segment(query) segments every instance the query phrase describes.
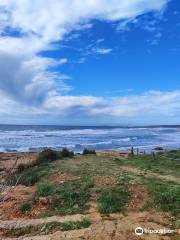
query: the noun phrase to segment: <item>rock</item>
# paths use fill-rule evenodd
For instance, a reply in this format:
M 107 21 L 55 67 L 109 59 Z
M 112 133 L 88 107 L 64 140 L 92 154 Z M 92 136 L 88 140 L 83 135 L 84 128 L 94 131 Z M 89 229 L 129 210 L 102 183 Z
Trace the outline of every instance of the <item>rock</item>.
M 154 148 L 154 150 L 159 151 L 163 151 L 164 149 L 162 147 L 158 146 Z
M 43 205 L 47 205 L 49 202 L 48 198 L 44 197 L 39 197 L 39 202 Z

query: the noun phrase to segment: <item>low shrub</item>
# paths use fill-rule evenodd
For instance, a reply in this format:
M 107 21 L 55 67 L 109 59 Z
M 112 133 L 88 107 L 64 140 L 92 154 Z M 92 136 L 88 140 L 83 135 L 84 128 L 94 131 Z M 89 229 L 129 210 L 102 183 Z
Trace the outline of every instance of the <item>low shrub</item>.
M 39 184 L 37 188 L 37 193 L 39 197 L 46 197 L 53 194 L 54 190 L 54 186 L 53 185 L 48 183 L 49 182 L 43 182 Z
M 60 158 L 73 157 L 74 156 L 74 152 L 67 149 L 68 148 L 64 148 L 59 152 L 59 156 Z
M 92 154 L 96 154 L 96 151 L 94 150 L 84 149 L 83 151 L 83 155 Z
M 51 149 L 47 149 L 43 150 L 42 152 L 40 152 L 38 157 L 37 158 L 37 164 L 43 162 L 55 161 L 57 158 L 58 157 L 57 152 Z
M 154 150 L 159 151 L 163 151 L 164 150 L 163 147 L 160 147 L 158 146 L 154 148 Z
M 26 169 L 26 165 L 24 164 L 19 164 L 17 168 L 17 172 L 20 173 L 21 173 Z
M 23 202 L 25 203 L 21 203 L 21 205 L 19 207 L 21 213 L 24 214 L 28 212 L 31 208 L 32 204 L 31 202 Z
M 129 199 L 129 194 L 127 190 L 123 189 L 113 189 L 111 190 L 106 190 L 101 192 L 98 201 L 98 210 L 100 213 L 107 214 L 112 213 L 119 212 L 123 210 L 127 204 Z
M 28 171 L 27 173 L 22 175 L 22 177 L 21 175 L 18 183 L 26 186 L 32 186 L 39 181 L 39 177 L 38 173 L 31 171 L 32 172 Z

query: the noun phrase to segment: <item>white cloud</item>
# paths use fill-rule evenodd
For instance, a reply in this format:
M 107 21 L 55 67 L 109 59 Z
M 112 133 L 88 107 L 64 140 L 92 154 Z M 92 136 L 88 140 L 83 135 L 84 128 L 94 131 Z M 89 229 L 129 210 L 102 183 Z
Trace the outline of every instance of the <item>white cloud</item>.
M 93 50 L 95 51 L 94 52 L 98 54 L 104 55 L 108 54 L 112 52 L 112 49 L 108 48 L 97 48 Z
M 44 123 L 46 123 L 46 119 L 53 123 L 57 118 L 59 122 L 64 116 L 68 122 L 73 124 L 75 120 L 83 116 L 85 124 L 91 118 L 96 124 L 96 119 L 100 117 L 103 118 L 105 123 L 109 123 L 108 121 L 108 117 L 119 119 L 123 118 L 134 119 L 146 119 L 146 122 L 150 124 L 152 119 L 157 119 L 161 122 L 171 119 L 171 121 L 180 117 L 180 91 L 168 92 L 164 92 L 150 91 L 144 93 L 140 95 L 131 95 L 119 97 L 109 98 L 89 96 L 57 96 L 52 95 L 40 106 L 34 106 L 26 107 L 21 104 L 4 97 L 2 102 L 0 104 L 0 117 L 8 117 L 11 112 L 11 118 L 15 118 L 21 114 L 21 118 L 33 117 L 38 120 L 39 115 L 41 120 L 42 118 Z M 73 113 L 73 118 L 68 116 L 71 116 Z
M 46 103 L 58 102 L 60 106 L 64 103 L 60 95 L 61 91 L 67 91 L 68 87 L 63 81 L 70 77 L 57 73 L 54 68 L 58 65 L 64 64 L 69 61 L 65 58 L 56 60 L 43 57 L 38 54 L 43 51 L 60 47 L 53 42 L 62 40 L 74 29 L 80 31 L 85 28 L 92 28 L 91 20 L 94 19 L 109 21 L 114 21 L 126 19 L 133 19 L 142 14 L 151 11 L 161 11 L 169 0 L 83 0 L 17 0 L 13 1 L 1 0 L 0 3 L 0 88 L 3 95 L 11 101 L 10 105 L 19 105 L 21 110 L 23 105 L 38 109 L 40 112 L 39 105 L 46 112 Z M 81 107 L 81 100 L 89 102 L 94 106 L 94 98 L 68 97 L 65 100 L 67 105 L 72 103 L 72 99 Z M 102 54 L 110 53 L 112 49 L 103 47 L 95 49 L 97 53 Z M 112 107 L 115 100 L 111 100 Z M 84 103 L 83 107 L 89 107 Z M 98 111 L 94 109 L 92 113 Z M 9 106 L 9 103 L 3 103 Z M 99 99 L 97 101 L 99 107 Z

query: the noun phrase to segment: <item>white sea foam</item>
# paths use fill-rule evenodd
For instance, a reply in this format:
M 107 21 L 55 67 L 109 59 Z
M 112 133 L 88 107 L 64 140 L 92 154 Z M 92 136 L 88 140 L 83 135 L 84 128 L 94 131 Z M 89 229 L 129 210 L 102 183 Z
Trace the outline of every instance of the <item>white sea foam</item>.
M 176 148 L 180 147 L 180 129 L 176 128 L 165 128 L 161 127 L 157 128 L 146 128 L 148 127 L 140 128 L 97 128 L 83 127 L 79 128 L 57 127 L 33 127 L 28 126 L 8 128 L 9 127 L 4 128 L 0 126 L 0 152 L 9 151 L 39 151 L 46 147 L 54 148 L 55 149 L 59 149 L 63 147 L 67 147 L 75 151 L 78 149 L 79 152 L 85 147 L 91 148 L 99 150 L 103 149 L 115 149 L 129 148 L 132 146 L 142 148 L 150 148 L 161 145 L 162 146 L 174 147 Z

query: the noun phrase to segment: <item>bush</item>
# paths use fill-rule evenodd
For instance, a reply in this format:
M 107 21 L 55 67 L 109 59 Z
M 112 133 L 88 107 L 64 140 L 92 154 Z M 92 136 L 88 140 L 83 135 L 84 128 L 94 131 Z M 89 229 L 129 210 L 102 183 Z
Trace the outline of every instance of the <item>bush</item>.
M 63 148 L 60 152 L 59 155 L 61 158 L 72 157 L 74 156 L 74 152 L 73 151 L 69 151 L 67 148 Z
M 96 151 L 94 150 L 84 149 L 83 151 L 83 155 L 92 154 L 96 154 Z
M 31 202 L 25 202 L 21 204 L 19 208 L 22 214 L 24 214 L 28 212 L 31 208 L 32 204 Z
M 128 202 L 129 198 L 129 193 L 124 189 L 113 189 L 109 191 L 106 190 L 100 193 L 100 196 L 98 200 L 98 211 L 101 213 L 106 214 L 118 212 L 122 211 L 125 207 Z
M 46 197 L 53 194 L 54 190 L 54 186 L 50 184 L 47 182 L 42 182 L 44 183 L 40 183 L 38 186 L 37 191 L 38 196 L 42 197 Z
M 25 164 L 19 164 L 17 168 L 17 172 L 20 173 L 21 173 L 25 170 L 26 166 Z
M 28 171 L 29 172 L 21 176 L 19 182 L 17 183 L 27 186 L 31 186 L 38 182 L 39 180 L 39 176 L 36 172 L 32 172 Z
M 47 149 L 43 150 L 43 151 L 39 153 L 39 155 L 37 159 L 37 163 L 43 162 L 54 161 L 56 160 L 58 156 L 56 151 L 55 151 L 51 149 Z
M 154 148 L 154 150 L 159 151 L 163 151 L 164 150 L 163 147 L 160 147 L 158 146 Z

